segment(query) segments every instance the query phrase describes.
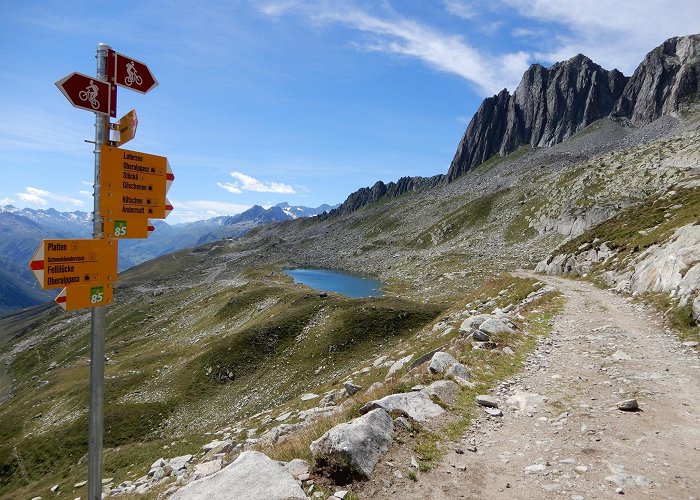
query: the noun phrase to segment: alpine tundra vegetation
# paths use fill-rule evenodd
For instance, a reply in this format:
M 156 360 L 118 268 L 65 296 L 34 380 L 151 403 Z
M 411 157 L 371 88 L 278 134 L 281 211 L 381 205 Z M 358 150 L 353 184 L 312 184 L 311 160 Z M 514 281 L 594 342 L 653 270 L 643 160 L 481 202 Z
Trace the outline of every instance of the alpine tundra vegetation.
M 487 497 L 509 494 L 511 498 L 598 497 L 626 491 L 684 499 L 700 492 L 697 371 L 700 310 L 700 34 L 670 39 L 650 52 L 631 77 L 603 69 L 582 54 L 550 67 L 531 66 L 512 95 L 506 90 L 485 100 L 469 124 L 447 173 L 430 178 L 406 178 L 361 189 L 324 215 L 261 225 L 239 238 L 215 241 L 147 261 L 122 273 L 107 318 L 104 478 L 106 494 L 128 498 L 216 498 L 226 494 L 241 498 L 458 498 L 461 492 Z M 60 498 L 85 497 L 89 314 L 39 306 L 0 319 L 0 497 L 29 498 L 52 491 Z M 384 297 L 352 298 L 296 285 L 282 270 L 308 267 L 369 273 L 386 283 Z M 659 398 L 674 391 L 684 407 L 675 414 Z M 642 346 L 666 358 L 645 368 Z M 498 432 L 515 442 L 534 428 L 536 437 L 513 446 L 499 440 Z M 660 439 L 679 443 L 658 452 Z M 642 470 L 633 460 L 640 456 L 651 464 Z M 641 434 L 618 439 L 637 425 Z M 679 341 L 666 334 L 664 325 L 681 336 Z M 573 282 L 549 275 L 575 276 Z

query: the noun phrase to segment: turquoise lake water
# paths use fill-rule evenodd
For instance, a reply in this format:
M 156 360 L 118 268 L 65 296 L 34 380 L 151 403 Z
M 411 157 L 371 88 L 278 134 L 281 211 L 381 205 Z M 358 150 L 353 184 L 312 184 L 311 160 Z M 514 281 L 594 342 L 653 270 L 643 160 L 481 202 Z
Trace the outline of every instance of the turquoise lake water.
M 292 277 L 295 283 L 301 283 L 320 291 L 335 292 L 354 298 L 374 296 L 380 296 L 384 294 L 381 292 L 382 282 L 373 279 L 338 271 L 315 269 L 288 269 L 283 272 Z

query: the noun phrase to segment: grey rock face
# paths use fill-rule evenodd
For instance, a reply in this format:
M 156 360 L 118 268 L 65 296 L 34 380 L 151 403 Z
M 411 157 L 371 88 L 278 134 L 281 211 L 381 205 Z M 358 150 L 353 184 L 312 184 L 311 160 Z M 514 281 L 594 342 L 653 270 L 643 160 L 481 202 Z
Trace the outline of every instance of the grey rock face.
M 317 440 L 312 442 L 310 449 L 316 459 L 330 460 L 342 464 L 349 464 L 351 468 L 365 476 L 369 477 L 382 455 L 388 451 L 393 441 L 393 434 L 394 428 L 392 419 L 384 409 L 376 409 L 352 421 L 337 425 Z
M 170 498 L 174 500 L 203 500 L 213 498 L 263 498 L 271 500 L 296 499 L 306 499 L 305 494 L 293 476 L 281 465 L 260 452 L 252 451 L 244 451 L 233 463 L 210 476 L 190 483 L 175 492 Z
M 631 77 L 615 107 L 613 115 L 628 118 L 635 124 L 647 124 L 662 116 L 679 110 L 685 98 L 700 92 L 700 35 L 691 35 L 671 38 L 650 52 Z
M 649 53 L 630 78 L 615 69 L 607 71 L 581 54 L 547 68 L 535 64 L 526 71 L 517 89 L 512 95 L 505 89 L 497 95 L 485 99 L 469 124 L 461 140 L 447 175 L 447 181 L 451 182 L 466 172 L 497 154 L 503 156 L 526 144 L 536 147 L 549 147 L 561 142 L 596 120 L 609 116 L 628 119 L 635 124 L 646 124 L 681 109 L 684 101 L 700 92 L 700 34 L 669 39 Z
M 472 119 L 460 143 L 448 173 L 448 183 L 496 154 L 504 155 L 514 151 L 523 144 L 530 144 L 534 147 L 551 146 L 564 140 L 594 121 L 611 113 L 628 79 L 617 70 L 606 71 L 586 57 L 580 54 L 567 61 L 557 63 L 548 69 L 538 65 L 531 66 L 525 73 L 513 96 L 505 89 L 495 96 L 486 99 Z

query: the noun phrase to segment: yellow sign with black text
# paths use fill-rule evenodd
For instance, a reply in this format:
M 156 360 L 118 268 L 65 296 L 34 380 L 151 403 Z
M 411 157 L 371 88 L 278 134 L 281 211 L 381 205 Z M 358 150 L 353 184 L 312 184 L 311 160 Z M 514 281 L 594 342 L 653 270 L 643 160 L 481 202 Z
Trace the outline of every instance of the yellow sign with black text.
M 70 240 L 57 239 L 59 240 L 43 240 L 30 262 L 30 267 L 43 289 L 54 289 L 69 286 L 91 285 L 97 283 L 111 283 L 117 280 L 117 242 L 113 240 L 78 239 Z

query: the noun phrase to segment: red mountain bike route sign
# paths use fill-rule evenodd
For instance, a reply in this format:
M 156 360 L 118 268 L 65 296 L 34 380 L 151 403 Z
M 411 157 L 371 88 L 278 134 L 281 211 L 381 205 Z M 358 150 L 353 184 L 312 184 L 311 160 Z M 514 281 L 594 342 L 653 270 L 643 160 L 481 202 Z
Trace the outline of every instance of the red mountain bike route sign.
M 141 93 L 147 93 L 159 84 L 146 64 L 134 59 L 115 52 L 114 63 L 115 67 L 113 72 L 115 84 Z
M 54 83 L 73 106 L 82 109 L 110 116 L 111 102 L 111 87 L 109 83 L 101 81 L 96 78 L 76 72 L 74 72 Z

